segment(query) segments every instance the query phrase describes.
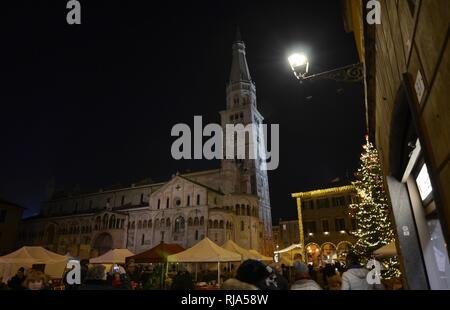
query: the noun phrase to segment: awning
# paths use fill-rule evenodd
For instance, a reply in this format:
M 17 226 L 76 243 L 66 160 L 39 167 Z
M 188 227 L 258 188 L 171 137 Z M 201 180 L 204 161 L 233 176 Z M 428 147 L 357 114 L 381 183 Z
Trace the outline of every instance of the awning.
M 389 257 L 398 256 L 397 251 L 395 243 L 395 241 L 392 241 L 392 242 L 388 244 L 381 247 L 375 251 L 374 250 L 374 255 L 377 257 Z
M 252 249 L 248 251 L 250 252 L 250 253 L 254 255 L 256 260 L 265 261 L 265 262 L 269 262 L 273 261 L 273 258 L 271 257 L 265 256 L 257 251 Z
M 274 254 L 280 254 L 294 250 L 299 249 L 303 248 L 302 247 L 301 244 L 293 244 L 288 247 L 277 251 L 274 251 Z
M 213 262 L 219 263 L 220 262 L 226 262 L 241 261 L 241 255 L 235 253 L 222 248 L 208 238 L 204 238 L 204 239 L 196 244 L 192 247 L 182 252 L 172 255 L 168 256 L 168 262 L 178 262 L 189 263 L 196 262 L 200 263 Z
M 126 257 L 132 256 L 135 254 L 133 253 L 127 249 L 113 249 L 102 255 L 94 258 L 92 258 L 88 261 L 93 264 L 124 264 L 126 259 Z
M 126 258 L 126 261 L 134 260 L 135 263 L 163 263 L 167 262 L 167 257 L 170 255 L 176 254 L 185 250 L 184 248 L 177 244 L 160 243 L 160 244 L 148 250 L 138 254 Z
M 6 281 L 14 275 L 20 267 L 30 268 L 34 265 L 45 265 L 45 274 L 51 277 L 57 278 L 61 278 L 67 264 L 68 258 L 67 256 L 61 255 L 50 251 L 42 247 L 36 246 L 25 246 L 5 256 L 0 257 L 0 277 L 4 281 Z
M 242 256 L 242 260 L 255 259 L 259 259 L 258 255 L 256 255 L 252 253 L 248 250 L 238 245 L 233 241 L 231 240 L 229 240 L 225 242 L 225 244 L 221 247 L 229 251 L 233 252 Z

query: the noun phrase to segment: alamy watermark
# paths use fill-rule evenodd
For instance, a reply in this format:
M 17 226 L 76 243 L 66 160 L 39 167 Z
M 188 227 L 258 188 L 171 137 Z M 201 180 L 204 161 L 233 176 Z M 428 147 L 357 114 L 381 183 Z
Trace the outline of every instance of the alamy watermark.
M 366 281 L 371 285 L 380 285 L 381 283 L 381 263 L 374 259 L 370 259 L 372 260 L 369 260 L 366 266 L 370 271 L 368 273 L 366 277 Z
M 71 10 L 66 14 L 66 20 L 69 25 L 77 24 L 81 24 L 81 5 L 79 1 L 73 0 L 67 1 L 66 8 Z
M 256 125 L 252 123 L 244 126 L 243 124 L 226 124 L 224 133 L 223 127 L 218 124 L 208 124 L 203 128 L 202 116 L 194 116 L 194 130 L 193 135 L 190 127 L 186 124 L 178 124 L 174 125 L 171 131 L 171 136 L 178 137 L 173 143 L 171 147 L 171 153 L 173 158 L 177 160 L 184 159 L 227 159 L 232 160 L 239 159 L 251 159 L 259 161 L 261 170 L 274 170 L 278 168 L 279 162 L 279 124 L 270 124 L 270 142 L 271 148 L 269 152 L 267 149 L 267 129 L 268 125 L 264 124 Z M 203 137 L 209 137 L 209 138 L 203 145 Z M 193 137 L 193 149 L 192 146 L 192 135 Z
M 77 285 L 81 284 L 81 269 L 80 262 L 76 260 L 69 260 L 67 263 L 67 269 L 69 269 L 69 270 L 66 275 L 66 280 L 69 285 L 72 285 L 77 284 Z
M 377 0 L 371 0 L 367 2 L 366 7 L 367 11 L 366 20 L 369 25 L 372 25 L 377 24 L 377 25 L 381 24 L 381 5 L 379 1 Z

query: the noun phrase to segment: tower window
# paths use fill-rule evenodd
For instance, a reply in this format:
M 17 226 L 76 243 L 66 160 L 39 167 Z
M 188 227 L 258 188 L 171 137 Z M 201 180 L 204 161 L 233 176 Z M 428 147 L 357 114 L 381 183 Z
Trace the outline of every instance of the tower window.
M 123 207 L 125 200 L 125 196 L 122 196 L 121 199 L 121 204 Z
M 241 231 L 244 231 L 244 221 L 241 221 Z
M 190 195 L 188 195 L 187 198 L 187 206 L 190 206 Z
M 144 200 L 144 196 L 143 192 L 140 196 L 140 203 L 143 204 Z
M 167 198 L 166 203 L 166 207 L 168 210 L 169 206 L 169 198 Z
M 234 119 L 234 115 L 230 115 L 230 121 L 233 121 Z
M 201 195 L 197 194 L 197 205 L 200 205 L 200 196 Z
M 240 118 L 243 119 L 244 115 L 243 116 L 243 112 L 240 113 Z
M 161 203 L 160 199 L 158 199 L 157 204 L 157 209 L 160 209 L 160 203 Z

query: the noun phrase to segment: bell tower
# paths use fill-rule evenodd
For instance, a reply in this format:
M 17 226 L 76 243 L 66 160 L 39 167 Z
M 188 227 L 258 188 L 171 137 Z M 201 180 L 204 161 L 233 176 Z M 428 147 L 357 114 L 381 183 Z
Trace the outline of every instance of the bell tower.
M 263 123 L 263 117 L 257 109 L 256 87 L 251 78 L 247 63 L 245 46 L 238 29 L 234 43 L 232 45 L 232 61 L 230 74 L 226 89 L 226 110 L 221 112 L 221 124 L 225 133 L 226 124 L 241 124 L 245 126 L 252 124 L 257 127 Z M 267 253 L 272 246 L 272 225 L 268 178 L 267 171 L 263 169 L 262 160 L 259 155 L 254 159 L 250 159 L 247 150 L 245 159 L 222 159 L 222 166 L 223 190 L 225 194 L 248 194 L 257 196 L 259 201 L 259 217 L 264 226 L 263 233 L 263 237 L 268 245 L 264 247 Z M 256 131 L 253 134 L 253 142 L 258 145 L 265 142 L 262 131 Z M 246 149 L 249 150 L 249 137 L 245 137 Z M 224 138 L 224 148 L 227 146 Z

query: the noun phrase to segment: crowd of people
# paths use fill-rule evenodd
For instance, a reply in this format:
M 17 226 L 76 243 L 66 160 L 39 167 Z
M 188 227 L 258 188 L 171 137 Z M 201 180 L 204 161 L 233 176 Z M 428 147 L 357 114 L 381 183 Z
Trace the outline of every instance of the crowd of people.
M 220 288 L 224 290 L 369 290 L 385 289 L 383 284 L 369 284 L 366 278 L 369 271 L 361 265 L 356 255 L 349 253 L 346 259 L 345 269 L 340 263 L 329 264 L 319 269 L 315 269 L 310 265 L 306 265 L 299 257 L 294 261 L 293 267 L 281 266 L 276 264 L 268 265 L 256 260 L 246 260 L 234 271 L 234 266 L 222 273 L 222 284 Z M 194 290 L 199 277 L 204 282 L 215 278 L 214 271 L 210 272 L 204 270 L 194 278 L 193 274 L 185 270 L 181 270 L 166 278 L 162 265 L 138 265 L 133 262 L 120 266 L 115 264 L 108 272 L 103 264 L 89 265 L 87 260 L 82 260 L 80 264 L 81 268 L 81 284 L 69 284 L 65 275 L 63 277 L 63 289 L 70 290 L 124 290 L 155 289 Z M 31 269 L 20 268 L 15 276 L 8 281 L 6 289 L 17 290 L 39 290 L 52 289 L 51 283 L 42 271 Z M 212 280 L 217 288 L 220 287 Z
M 293 262 L 293 269 L 283 266 L 277 270 L 258 261 L 249 260 L 243 263 L 238 269 L 235 277 L 224 282 L 222 288 L 226 290 L 229 289 L 242 290 L 246 289 L 275 290 L 346 290 L 380 290 L 384 289 L 384 284 L 369 284 L 366 278 L 369 271 L 360 264 L 357 256 L 350 253 L 347 257 L 346 266 L 346 271 L 339 263 L 333 264 L 328 264 L 323 268 L 316 271 L 312 266 L 304 263 L 299 259 Z
M 46 275 L 42 271 L 31 268 L 26 273 L 25 268 L 21 267 L 13 277 L 8 281 L 6 285 L 2 284 L 0 288 L 2 289 L 21 290 L 43 290 L 48 288 L 48 281 Z

